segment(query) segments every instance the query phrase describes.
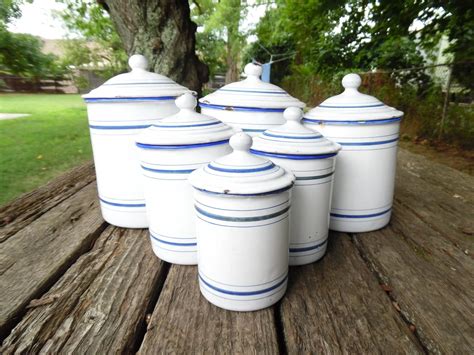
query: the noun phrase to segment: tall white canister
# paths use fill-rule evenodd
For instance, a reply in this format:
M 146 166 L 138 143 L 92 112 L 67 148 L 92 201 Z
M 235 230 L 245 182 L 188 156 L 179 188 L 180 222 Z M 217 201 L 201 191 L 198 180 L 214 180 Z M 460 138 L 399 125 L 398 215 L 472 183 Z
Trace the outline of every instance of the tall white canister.
M 320 132 L 326 137 L 340 144 L 342 149 L 337 158 L 337 169 L 335 175 L 334 189 L 331 212 L 330 226 L 332 230 L 347 232 L 365 232 L 379 229 L 387 225 L 390 219 L 393 199 L 396 165 L 397 147 L 399 136 L 399 128 L 403 113 L 384 104 L 373 96 L 360 93 L 358 89 L 361 83 L 361 77 L 356 74 L 348 74 L 343 79 L 344 92 L 326 100 L 317 107 L 309 111 L 304 117 L 305 125 Z
M 286 107 L 294 106 L 303 108 L 306 104 L 293 97 L 281 88 L 270 83 L 263 82 L 260 78 L 262 71 L 262 67 L 253 63 L 249 63 L 245 67 L 244 71 L 247 77 L 244 80 L 226 85 L 220 89 L 204 97 L 199 100 L 202 113 L 215 117 L 234 128 L 245 132 L 252 136 L 259 134 L 265 130 L 279 125 L 284 123 L 283 112 Z
M 325 138 L 321 134 L 304 127 L 301 121 L 303 114 L 302 110 L 296 107 L 291 107 L 284 110 L 285 124 L 266 131 L 254 138 L 251 153 L 265 157 L 294 173 L 296 179 L 292 194 L 292 206 L 290 216 L 290 234 L 289 261 L 290 265 L 303 265 L 317 261 L 325 254 L 327 246 L 329 223 L 329 217 L 336 156 L 341 147 Z
M 101 210 L 104 219 L 111 224 L 122 227 L 137 228 L 143 228 L 148 226 L 144 199 L 142 178 L 135 145 L 135 137 L 141 130 L 178 111 L 174 101 L 179 95 L 190 91 L 166 77 L 146 70 L 148 65 L 145 57 L 138 55 L 132 55 L 129 60 L 131 72 L 115 76 L 96 89 L 83 96 L 87 106 L 90 130 Z
M 194 188 L 196 219 L 196 232 L 198 240 L 198 264 L 200 289 L 205 298 L 214 304 L 222 308 L 239 311 L 250 311 L 265 308 L 275 303 L 284 295 L 287 286 L 288 264 L 290 190 L 294 181 L 293 174 L 267 160 L 248 153 L 253 140 L 246 134 L 241 132 L 234 135 L 229 142 L 234 152 L 208 164 L 191 174 L 190 181 Z
M 145 184 L 145 196 L 149 225 L 151 243 L 154 253 L 160 258 L 165 261 L 178 264 L 197 264 L 195 227 L 194 222 L 193 191 L 187 180 L 190 173 L 205 164 L 230 152 L 229 139 L 234 132 L 231 128 L 212 117 L 199 114 L 194 110 L 197 102 L 193 94 L 187 93 L 176 99 L 176 104 L 180 111 L 142 131 L 136 138 L 139 152 L 139 157 Z

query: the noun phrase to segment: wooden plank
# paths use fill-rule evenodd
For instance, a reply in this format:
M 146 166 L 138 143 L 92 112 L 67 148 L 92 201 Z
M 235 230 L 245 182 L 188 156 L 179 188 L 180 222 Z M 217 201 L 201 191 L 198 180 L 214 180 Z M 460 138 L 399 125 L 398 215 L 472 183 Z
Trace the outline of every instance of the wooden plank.
M 26 353 L 71 353 L 84 354 L 133 353 L 140 333 L 145 331 L 146 326 L 145 319 L 150 307 L 154 305 L 168 268 L 164 263 L 155 257 L 150 247 L 147 230 L 128 230 L 110 226 L 100 236 L 91 251 L 83 255 L 41 299 L 31 302 L 32 308 L 5 341 L 1 350 L 1 354 Z
M 1 244 L 0 253 L 0 305 L 0 334 L 3 338 L 14 323 L 16 318 L 24 311 L 26 305 L 34 298 L 39 296 L 48 289 L 83 252 L 89 250 L 92 244 L 106 225 L 100 214 L 96 188 L 96 183 L 91 183 L 44 214 Z
M 278 347 L 273 308 L 269 308 L 258 312 L 232 312 L 223 310 L 212 305 L 201 296 L 197 280 L 197 267 L 172 266 L 157 304 L 153 313 L 139 353 L 143 354 L 172 353 L 191 353 L 195 354 L 216 353 L 266 353 L 273 354 L 278 352 Z
M 289 277 L 290 285 L 286 296 L 280 306 L 281 321 L 288 353 L 320 353 L 416 353 L 421 351 L 416 339 L 402 319 L 353 245 L 348 235 L 331 233 L 327 255 L 319 262 L 304 266 L 291 268 Z
M 95 180 L 94 166 L 92 162 L 87 163 L 75 168 L 33 191 L 22 195 L 10 203 L 0 207 L 0 242 L 5 240 L 64 200 Z
M 355 235 L 354 240 L 361 253 L 381 280 L 391 289 L 390 295 L 397 303 L 404 317 L 416 327 L 416 334 L 425 348 L 430 352 L 457 353 L 470 353 L 474 348 L 474 261 L 472 257 L 474 242 L 471 231 L 474 204 L 467 191 L 474 186 L 474 178 L 446 167 L 437 165 L 427 161 L 417 160 L 416 175 L 412 170 L 406 168 L 411 162 L 410 153 L 400 156 L 393 216 L 390 226 L 378 232 Z M 446 182 L 445 172 L 451 177 Z
M 474 217 L 474 177 L 460 172 L 440 164 L 434 163 L 418 155 L 406 152 L 400 152 L 396 183 L 395 200 L 402 205 L 435 230 L 451 241 L 451 244 L 463 251 L 472 249 L 474 245 Z

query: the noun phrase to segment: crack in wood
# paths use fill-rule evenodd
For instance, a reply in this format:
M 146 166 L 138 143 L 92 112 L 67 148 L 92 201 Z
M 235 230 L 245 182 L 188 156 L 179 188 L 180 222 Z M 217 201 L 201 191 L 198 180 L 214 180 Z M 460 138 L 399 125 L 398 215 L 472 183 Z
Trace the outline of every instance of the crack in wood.
M 348 233 L 349 236 L 359 254 L 366 264 L 368 268 L 372 273 L 382 288 L 396 310 L 399 315 L 401 320 L 406 324 L 408 329 L 414 336 L 417 341 L 419 347 L 423 350 L 425 354 L 429 354 L 431 352 L 428 348 L 424 343 L 418 331 L 418 329 L 415 325 L 412 320 L 412 316 L 406 311 L 401 308 L 398 302 L 396 295 L 392 286 L 387 287 L 384 285 L 390 285 L 390 279 L 380 271 L 380 269 L 376 266 L 376 262 L 370 259 L 369 255 L 365 252 L 358 239 L 357 235 L 350 233 Z

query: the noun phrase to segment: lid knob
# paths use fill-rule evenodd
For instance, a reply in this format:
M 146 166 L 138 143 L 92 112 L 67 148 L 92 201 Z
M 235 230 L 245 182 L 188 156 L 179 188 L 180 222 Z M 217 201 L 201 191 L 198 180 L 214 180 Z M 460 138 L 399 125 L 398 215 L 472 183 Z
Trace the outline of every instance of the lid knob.
M 301 109 L 297 107 L 289 107 L 287 108 L 286 108 L 283 114 L 286 121 L 298 122 L 302 119 L 303 113 Z
M 252 139 L 250 136 L 243 132 L 238 132 L 231 137 L 229 143 L 233 150 L 236 151 L 249 151 L 250 148 L 252 144 Z
M 361 84 L 361 78 L 358 74 L 352 73 L 345 75 L 342 80 L 342 84 L 344 88 L 349 89 L 358 89 Z
M 184 93 L 184 94 L 178 97 L 175 101 L 176 106 L 180 109 L 185 109 L 194 110 L 197 104 L 197 101 L 195 97 L 190 93 Z
M 143 70 L 147 70 L 148 66 L 148 62 L 146 58 L 143 55 L 137 54 L 130 56 L 128 63 L 132 70 L 137 70 L 135 69 Z
M 244 72 L 247 76 L 248 77 L 260 77 L 262 73 L 262 68 L 260 65 L 252 64 L 254 63 L 249 63 L 245 66 L 244 71 Z

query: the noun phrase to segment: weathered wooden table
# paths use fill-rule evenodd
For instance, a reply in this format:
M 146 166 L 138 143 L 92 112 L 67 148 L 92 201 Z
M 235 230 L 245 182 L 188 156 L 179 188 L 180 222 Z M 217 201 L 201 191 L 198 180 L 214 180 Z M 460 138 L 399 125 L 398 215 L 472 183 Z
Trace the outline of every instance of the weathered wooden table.
M 300 353 L 416 353 L 421 352 L 474 353 L 474 276 L 473 246 L 474 178 L 401 149 L 400 153 L 393 218 L 390 226 L 380 231 L 364 234 L 331 234 L 327 257 L 314 265 L 291 268 L 289 288 L 283 300 L 273 308 L 251 313 L 238 313 L 221 310 L 206 302 L 198 291 L 196 267 L 173 266 L 158 260 L 152 253 L 146 230 L 128 230 L 110 226 L 102 220 L 97 200 L 93 167 L 90 163 L 77 168 L 48 184 L 0 209 L 0 328 L 3 341 L 2 353 L 24 352 L 71 353 L 157 353 L 161 352 L 192 353 Z

